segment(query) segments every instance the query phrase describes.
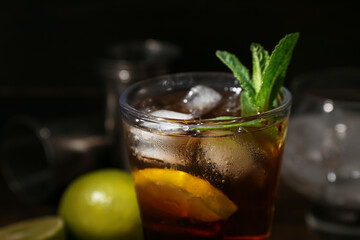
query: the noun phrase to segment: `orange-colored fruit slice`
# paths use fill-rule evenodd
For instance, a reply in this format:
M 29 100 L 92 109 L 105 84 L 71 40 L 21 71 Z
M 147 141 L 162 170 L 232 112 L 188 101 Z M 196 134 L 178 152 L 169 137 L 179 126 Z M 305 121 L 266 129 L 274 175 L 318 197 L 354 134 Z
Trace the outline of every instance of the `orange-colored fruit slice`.
M 230 216 L 237 210 L 237 206 L 224 194 L 219 190 L 213 186 L 207 181 L 182 171 L 166 169 L 149 168 L 133 172 L 134 181 L 141 208 L 159 213 L 163 213 L 181 218 L 189 218 L 207 222 L 211 222 L 226 219 Z

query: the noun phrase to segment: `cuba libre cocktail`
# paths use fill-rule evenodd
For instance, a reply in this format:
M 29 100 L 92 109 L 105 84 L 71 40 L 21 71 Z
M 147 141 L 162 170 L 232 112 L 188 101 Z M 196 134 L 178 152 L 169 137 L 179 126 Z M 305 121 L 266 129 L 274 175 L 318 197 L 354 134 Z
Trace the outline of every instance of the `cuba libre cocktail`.
M 241 108 L 240 99 L 242 91 L 238 81 L 231 74 L 221 73 L 189 73 L 165 76 L 139 83 L 125 90 L 120 100 L 132 174 L 134 180 L 141 216 L 145 240 L 208 239 L 269 239 L 277 186 L 290 107 L 291 94 L 283 87 L 277 98 L 280 106 L 260 114 L 241 118 Z

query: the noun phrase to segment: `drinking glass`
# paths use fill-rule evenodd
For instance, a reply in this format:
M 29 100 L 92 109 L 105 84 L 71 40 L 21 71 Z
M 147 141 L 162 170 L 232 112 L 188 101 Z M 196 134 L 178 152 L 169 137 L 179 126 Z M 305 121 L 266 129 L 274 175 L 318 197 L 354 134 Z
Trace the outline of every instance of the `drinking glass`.
M 302 194 L 309 200 L 309 209 L 305 218 L 309 226 L 322 235 L 331 236 L 331 239 L 360 239 L 360 150 L 359 146 L 360 136 L 360 71 L 353 68 L 337 68 L 317 71 L 301 75 L 294 80 L 294 95 L 297 103 L 290 121 L 282 174 L 285 180 L 289 185 Z
M 274 200 L 276 192 L 290 108 L 291 96 L 288 90 L 282 88 L 278 98 L 280 105 L 274 109 L 254 116 L 208 119 L 209 113 L 205 113 L 200 117 L 189 116 L 189 110 L 184 110 L 190 106 L 192 114 L 198 113 L 192 109 L 216 98 L 211 94 L 203 98 L 204 102 L 192 102 L 184 96 L 200 97 L 207 94 L 206 86 L 222 94 L 222 100 L 211 111 L 214 116 L 231 116 L 233 110 L 239 108 L 241 88 L 232 74 L 220 73 L 185 73 L 164 76 L 135 84 L 125 90 L 120 98 L 120 104 L 127 143 L 127 148 L 140 210 L 145 240 L 178 239 L 246 239 L 250 240 L 269 239 L 274 208 Z M 154 112 L 164 112 L 172 110 L 172 115 L 160 116 Z M 193 89 L 201 85 L 202 89 L 197 96 Z M 201 105 L 201 109 L 209 107 Z
M 96 116 L 41 118 L 23 115 L 10 118 L 2 129 L 0 148 L 0 170 L 12 192 L 23 202 L 30 205 L 37 204 L 41 204 L 54 199 L 63 191 L 64 187 L 77 177 L 87 172 L 106 165 L 105 161 L 109 147 L 109 141 L 104 132 L 102 123 L 102 119 Z

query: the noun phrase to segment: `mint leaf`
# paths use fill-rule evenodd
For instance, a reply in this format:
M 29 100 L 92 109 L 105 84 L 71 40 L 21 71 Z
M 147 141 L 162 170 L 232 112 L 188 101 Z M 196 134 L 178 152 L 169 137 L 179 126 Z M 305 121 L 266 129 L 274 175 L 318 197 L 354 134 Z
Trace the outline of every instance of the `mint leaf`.
M 249 101 L 249 95 L 247 91 L 243 91 L 240 96 L 241 106 L 241 116 L 247 116 L 256 115 L 258 112 L 256 107 L 255 105 L 254 107 L 255 103 L 251 104 Z
M 242 112 L 241 115 L 246 116 L 257 114 L 271 109 L 272 108 L 277 106 L 277 102 L 276 98 L 283 83 L 289 63 L 291 59 L 293 51 L 299 37 L 299 33 L 293 33 L 287 35 L 281 40 L 270 55 L 260 44 L 256 43 L 251 44 L 250 49 L 252 53 L 253 63 L 253 67 L 252 78 L 250 78 L 249 71 L 237 58 L 236 56 L 226 51 L 216 51 L 216 56 L 232 71 L 234 75 L 239 81 L 242 88 L 241 99 Z
M 268 51 L 265 50 L 261 45 L 256 43 L 252 43 L 250 47 L 250 49 L 252 53 L 253 72 L 252 77 L 254 85 L 255 90 L 258 94 L 263 83 L 263 73 L 267 66 L 269 62 L 269 56 Z
M 267 66 L 264 71 L 263 78 L 263 83 L 256 97 L 256 104 L 260 109 L 260 111 L 265 111 L 269 110 L 280 89 L 283 84 L 287 69 L 292 56 L 293 50 L 297 42 L 300 33 L 294 33 L 285 36 L 278 44 L 275 48 L 270 57 L 269 62 Z
M 255 97 L 256 93 L 252 82 L 250 76 L 249 71 L 238 59 L 235 55 L 225 51 L 216 50 L 216 56 L 232 71 L 234 75 L 239 81 L 241 86 L 246 93 L 248 101 L 249 104 L 255 106 Z

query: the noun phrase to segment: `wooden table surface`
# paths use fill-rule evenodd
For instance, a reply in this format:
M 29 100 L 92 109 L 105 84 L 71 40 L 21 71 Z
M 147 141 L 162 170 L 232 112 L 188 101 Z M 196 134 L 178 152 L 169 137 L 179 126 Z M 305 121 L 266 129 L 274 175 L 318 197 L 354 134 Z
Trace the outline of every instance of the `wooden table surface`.
M 273 230 L 271 240 L 329 240 L 319 236 L 307 227 L 303 217 L 307 206 L 306 201 L 303 197 L 292 190 L 285 184 L 281 180 L 277 197 L 276 210 L 273 225 Z M 56 201 L 50 204 L 33 206 L 27 205 L 20 202 L 7 188 L 2 178 L 0 176 L 0 227 L 10 223 L 34 217 L 52 214 L 56 214 Z

